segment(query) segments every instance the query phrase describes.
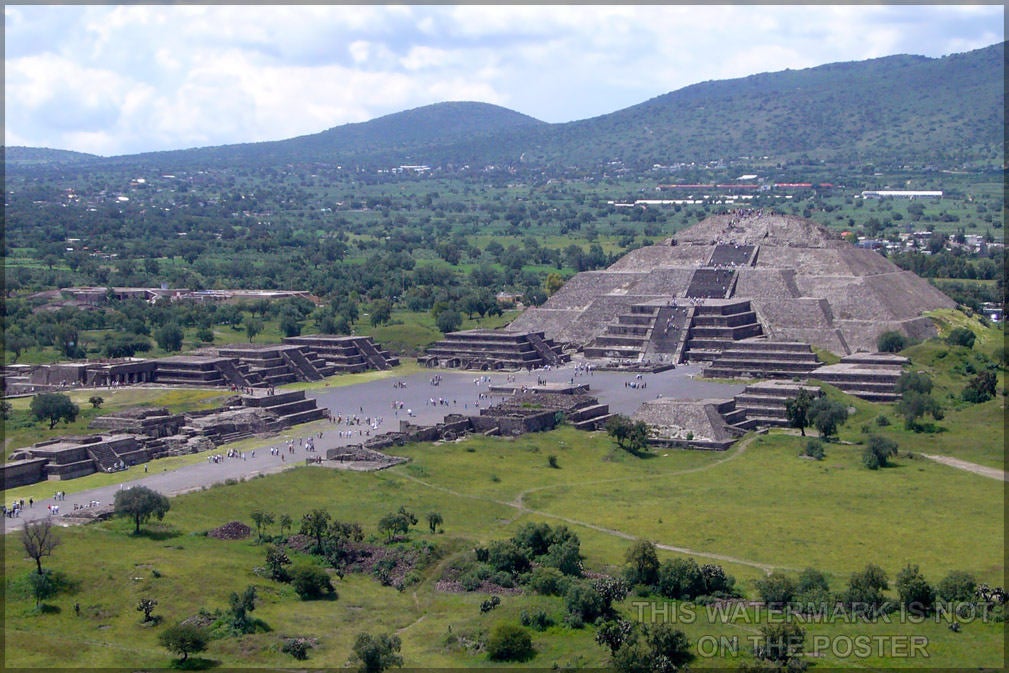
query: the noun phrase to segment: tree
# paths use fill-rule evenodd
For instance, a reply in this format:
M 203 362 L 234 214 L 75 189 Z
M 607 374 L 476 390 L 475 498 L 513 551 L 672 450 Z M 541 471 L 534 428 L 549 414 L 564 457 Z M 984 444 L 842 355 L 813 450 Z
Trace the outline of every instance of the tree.
M 883 608 L 885 600 L 882 592 L 889 589 L 888 580 L 885 572 L 879 566 L 870 563 L 863 570 L 853 573 L 849 581 L 847 589 L 842 597 L 846 606 L 851 613 L 857 615 L 873 616 Z
M 432 533 L 436 533 L 438 528 L 443 525 L 443 517 L 439 512 L 433 511 L 427 514 L 426 516 L 429 527 Z
M 795 398 L 788 399 L 785 404 L 786 410 L 786 415 L 789 427 L 800 429 L 801 436 L 805 436 L 805 428 L 809 426 L 809 414 L 813 399 L 809 392 L 804 388 L 801 387 Z
M 914 391 L 926 395 L 931 393 L 933 387 L 933 383 L 930 377 L 925 372 L 909 371 L 901 374 L 895 385 L 895 391 L 899 394 L 903 394 L 910 391 Z
M 182 328 L 173 323 L 167 323 L 155 332 L 155 339 L 161 349 L 167 352 L 181 351 L 184 335 Z
M 148 623 L 156 620 L 152 615 L 154 609 L 158 604 L 157 600 L 149 598 L 141 598 L 136 607 L 137 612 L 143 612 L 144 616 L 143 622 Z
M 659 591 L 662 596 L 672 599 L 690 600 L 705 593 L 705 586 L 704 579 L 699 566 L 693 558 L 678 558 L 668 560 L 662 563 L 659 570 Z
M 258 538 L 260 542 L 263 540 L 263 530 L 274 522 L 274 514 L 260 510 L 254 510 L 250 515 L 256 525 Z
M 382 299 L 373 303 L 370 310 L 370 322 L 373 327 L 380 326 L 386 324 L 391 320 L 392 312 L 392 305 L 388 300 Z
M 909 564 L 896 575 L 895 584 L 901 605 L 912 614 L 923 616 L 931 612 L 935 602 L 935 591 L 920 572 L 918 565 Z
M 285 530 L 290 531 L 293 524 L 291 516 L 285 513 L 279 516 L 278 524 L 280 529 L 281 536 L 283 536 Z
M 804 662 L 801 658 L 804 650 L 805 632 L 799 625 L 793 622 L 788 622 L 777 624 L 767 624 L 760 627 L 760 635 L 754 647 L 754 655 L 757 659 L 770 662 L 776 665 L 779 669 L 791 671 L 805 669 Z
M 628 639 L 634 629 L 634 623 L 623 619 L 618 619 L 614 620 L 608 620 L 599 624 L 595 637 L 596 643 L 606 647 L 610 650 L 611 656 L 615 656 L 617 652 Z
M 276 581 L 286 582 L 291 579 L 289 574 L 285 568 L 292 563 L 288 555 L 282 548 L 272 545 L 267 547 L 266 562 L 267 566 L 270 570 L 270 578 Z
M 326 511 L 321 509 L 315 509 L 310 512 L 303 515 L 301 522 L 300 533 L 306 535 L 315 539 L 316 543 L 315 547 L 316 553 L 321 553 L 323 549 L 323 538 L 326 534 L 331 518 L 330 514 Z
M 641 452 L 647 447 L 648 427 L 643 421 L 633 421 L 627 417 L 619 414 L 615 414 L 610 417 L 605 426 L 608 434 L 615 439 L 620 447 L 629 452 L 636 455 Z
M 204 629 L 193 624 L 179 623 L 166 629 L 159 634 L 159 641 L 163 647 L 176 654 L 182 655 L 181 661 L 186 661 L 190 653 L 197 653 L 205 650 L 209 639 L 208 635 Z
M 863 453 L 862 461 L 865 466 L 872 470 L 888 466 L 890 456 L 897 456 L 898 448 L 897 443 L 891 439 L 885 437 L 873 435 L 869 437 L 867 445 Z
M 674 673 L 679 670 L 693 658 L 690 648 L 689 640 L 683 632 L 666 623 L 660 623 L 633 629 L 612 657 L 612 668 L 619 673 Z
M 256 588 L 250 584 L 243 593 L 232 592 L 229 597 L 229 611 L 231 615 L 231 624 L 233 631 L 240 634 L 251 633 L 255 628 L 254 623 L 249 614 L 255 610 Z
M 13 328 L 4 333 L 4 348 L 13 353 L 12 363 L 16 363 L 22 353 L 36 344 L 34 339 L 17 328 Z
M 772 609 L 779 609 L 790 603 L 793 599 L 797 590 L 796 582 L 791 576 L 775 571 L 763 578 L 753 581 L 765 605 Z
M 133 518 L 135 525 L 135 535 L 140 533 L 140 525 L 154 516 L 160 521 L 170 509 L 170 502 L 167 497 L 153 490 L 143 486 L 135 486 L 124 490 L 117 491 L 114 500 L 114 510 L 116 515 Z
M 391 667 L 402 667 L 403 660 L 399 653 L 401 646 L 401 640 L 397 635 L 383 634 L 376 636 L 366 633 L 359 633 L 356 638 L 353 647 L 353 658 L 358 664 L 358 673 L 381 673 Z
M 997 378 L 993 372 L 985 370 L 978 373 L 968 384 L 964 389 L 961 394 L 963 400 L 970 403 L 982 403 L 994 398 L 996 393 L 997 385 Z
M 660 564 L 655 546 L 652 542 L 645 540 L 638 540 L 625 552 L 625 559 L 627 566 L 624 573 L 628 582 L 633 585 L 655 586 L 658 582 Z
M 828 438 L 836 434 L 838 427 L 847 420 L 847 407 L 841 403 L 829 399 L 825 397 L 820 397 L 811 404 L 809 412 L 809 419 L 823 438 Z
M 80 411 L 79 407 L 64 393 L 39 393 L 33 397 L 29 408 L 32 415 L 37 421 L 49 420 L 49 429 L 53 429 L 60 420 L 68 423 L 75 421 Z
M 917 420 L 929 412 L 935 420 L 941 420 L 944 416 L 941 406 L 932 396 L 911 390 L 904 393 L 902 397 L 895 406 L 895 410 L 904 417 L 906 429 L 918 432 L 924 429 Z
M 36 562 L 38 576 L 43 574 L 41 559 L 52 555 L 56 547 L 61 543 L 50 519 L 42 519 L 26 522 L 21 532 L 21 540 L 27 555 Z
M 336 597 L 336 590 L 326 570 L 314 564 L 305 564 L 294 567 L 291 573 L 291 585 L 302 600 L 310 600 L 328 596 Z
M 264 325 L 261 320 L 254 318 L 250 315 L 245 320 L 245 331 L 250 343 L 254 340 L 254 337 L 263 331 Z
M 447 309 L 439 312 L 436 318 L 436 325 L 439 331 L 443 333 L 448 333 L 456 331 L 462 326 L 462 316 L 457 310 L 451 309 Z
M 496 626 L 487 641 L 487 648 L 488 658 L 494 661 L 516 661 L 520 662 L 527 661 L 535 656 L 535 652 L 530 634 L 522 627 L 512 624 L 503 623 Z
M 908 343 L 906 338 L 902 333 L 894 331 L 886 331 L 879 335 L 877 342 L 877 347 L 880 352 L 896 353 L 907 347 Z
M 289 305 L 284 307 L 281 311 L 279 319 L 279 328 L 285 337 L 292 337 L 301 335 L 301 316 L 297 309 Z
M 564 596 L 565 604 L 568 613 L 567 622 L 572 627 L 579 628 L 586 623 L 591 623 L 604 614 L 606 606 L 603 597 L 591 586 L 583 582 L 573 582 L 569 587 Z
M 936 587 L 936 596 L 939 600 L 949 604 L 970 602 L 974 599 L 977 586 L 977 579 L 972 575 L 962 571 L 952 571 L 942 579 Z
M 89 398 L 88 402 L 91 404 L 94 409 L 99 409 L 104 402 L 104 399 L 100 396 L 94 395 Z

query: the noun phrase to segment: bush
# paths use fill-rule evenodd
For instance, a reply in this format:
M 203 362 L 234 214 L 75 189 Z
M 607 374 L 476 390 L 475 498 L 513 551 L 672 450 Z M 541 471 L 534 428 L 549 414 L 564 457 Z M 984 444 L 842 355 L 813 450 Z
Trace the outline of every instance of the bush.
M 606 604 L 602 595 L 591 586 L 581 583 L 572 583 L 565 594 L 565 606 L 571 618 L 570 625 L 574 628 L 580 628 L 574 624 L 592 623 L 605 612 Z
M 970 602 L 974 601 L 977 584 L 976 578 L 971 574 L 961 571 L 952 571 L 940 581 L 936 588 L 936 595 L 938 599 L 947 603 Z
M 526 630 L 519 626 L 511 624 L 499 624 L 492 633 L 487 642 L 487 649 L 488 657 L 494 661 L 513 661 L 524 662 L 535 656 L 531 636 Z
M 803 455 L 807 457 L 813 458 L 816 460 L 822 460 L 825 455 L 822 442 L 816 439 L 811 439 L 807 441 L 804 450 Z
M 307 564 L 295 567 L 290 573 L 292 586 L 302 600 L 308 600 L 320 598 L 326 596 L 336 598 L 337 594 L 328 574 L 323 568 L 315 565 Z
M 976 338 L 974 332 L 966 328 L 959 327 L 952 330 L 946 338 L 946 342 L 951 345 L 965 347 L 969 349 L 973 348 Z
M 520 617 L 521 624 L 534 630 L 541 632 L 554 625 L 554 620 L 543 610 L 538 610 L 531 612 L 523 610 Z
M 911 615 L 927 615 L 934 607 L 935 592 L 922 575 L 918 566 L 909 564 L 898 573 L 895 582 L 901 605 L 907 609 Z
M 909 344 L 906 338 L 901 332 L 887 331 L 879 335 L 877 342 L 877 347 L 880 352 L 896 353 L 904 349 Z
M 872 470 L 875 470 L 881 467 L 886 467 L 889 463 L 888 459 L 898 453 L 898 443 L 888 438 L 874 435 L 869 437 L 868 444 L 864 450 L 862 458 L 863 465 Z
M 498 596 L 492 596 L 492 597 L 481 602 L 480 609 L 481 614 L 487 613 L 491 611 L 497 607 L 502 602 Z
M 660 567 L 658 588 L 661 595 L 667 598 L 674 599 L 691 600 L 704 593 L 705 589 L 704 579 L 701 573 L 701 569 L 693 558 L 673 559 L 663 562 Z
M 885 427 L 891 425 L 890 421 L 886 415 L 880 414 L 875 420 L 877 426 L 881 427 Z
M 986 370 L 981 372 L 971 380 L 961 393 L 962 399 L 969 403 L 982 403 L 994 398 L 997 387 L 997 379 L 994 373 Z
M 527 584 L 528 588 L 537 593 L 550 596 L 560 596 L 566 593 L 570 585 L 570 580 L 558 569 L 551 567 L 542 566 L 534 569 L 530 575 Z
M 282 652 L 289 654 L 299 661 L 308 659 L 308 650 L 311 646 L 306 640 L 299 638 L 287 639 L 281 649 Z
M 791 577 L 779 572 L 773 572 L 766 577 L 753 582 L 763 602 L 770 608 L 779 609 L 792 601 L 797 590 L 796 581 Z
M 181 661 L 186 661 L 189 654 L 201 652 L 206 648 L 209 637 L 206 631 L 202 628 L 191 624 L 180 623 L 166 629 L 159 634 L 159 643 L 171 652 L 182 655 Z

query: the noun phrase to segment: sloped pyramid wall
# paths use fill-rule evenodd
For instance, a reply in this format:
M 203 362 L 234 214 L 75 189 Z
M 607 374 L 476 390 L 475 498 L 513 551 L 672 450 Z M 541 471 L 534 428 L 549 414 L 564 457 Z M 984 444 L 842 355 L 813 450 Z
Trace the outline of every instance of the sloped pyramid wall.
M 955 302 L 924 280 L 901 269 L 876 252 L 853 247 L 813 220 L 760 211 L 739 211 L 708 218 L 663 243 L 631 251 L 606 270 L 578 273 L 540 308 L 530 308 L 509 325 L 508 330 L 541 331 L 558 342 L 584 346 L 604 331 L 607 324 L 632 304 L 686 296 L 694 270 L 707 266 L 717 245 L 757 246 L 752 265 L 732 267 L 738 272 L 732 299 L 749 299 L 767 337 L 778 340 L 801 341 L 843 355 L 858 351 L 875 351 L 877 335 L 889 330 L 900 331 L 915 339 L 935 334 L 931 322 L 921 316 L 924 311 L 955 307 Z

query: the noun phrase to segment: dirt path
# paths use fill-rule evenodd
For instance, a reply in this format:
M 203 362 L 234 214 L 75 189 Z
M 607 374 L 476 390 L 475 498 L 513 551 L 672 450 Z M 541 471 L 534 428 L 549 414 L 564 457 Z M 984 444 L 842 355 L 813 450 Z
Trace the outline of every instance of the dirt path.
M 461 492 L 428 482 L 403 472 L 392 473 L 429 488 L 462 498 L 492 503 L 512 508 L 523 514 L 533 514 L 561 521 L 565 523 L 586 528 L 612 536 L 628 540 L 637 540 L 638 536 L 619 530 L 529 507 L 522 502 L 523 496 L 530 492 L 552 487 L 541 487 L 522 492 L 514 500 L 506 501 Z M 655 546 L 660 549 L 757 568 L 768 574 L 775 569 L 791 569 L 723 554 L 708 552 L 656 541 Z M 658 475 L 654 477 L 666 477 L 710 469 L 738 457 L 758 435 L 751 435 L 742 441 L 734 451 L 723 459 L 704 466 Z M 567 483 L 562 486 L 580 486 L 626 480 L 630 478 Z M 639 475 L 633 479 L 643 479 Z
M 934 454 L 925 454 L 918 454 L 933 461 L 955 468 L 963 470 L 989 478 L 1004 481 L 1009 480 L 1009 476 L 1005 471 L 946 456 Z

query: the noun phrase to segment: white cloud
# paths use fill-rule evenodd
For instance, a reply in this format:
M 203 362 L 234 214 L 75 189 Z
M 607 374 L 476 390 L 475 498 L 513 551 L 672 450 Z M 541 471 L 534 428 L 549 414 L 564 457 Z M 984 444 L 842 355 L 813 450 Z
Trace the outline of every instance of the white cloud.
M 5 6 L 5 142 L 114 154 L 291 137 L 443 100 L 478 100 L 500 104 L 553 123 L 586 118 L 626 107 L 696 82 L 899 53 L 922 53 L 932 56 L 978 48 L 1004 39 L 1002 6 L 722 5 L 569 6 L 477 5 L 448 6 L 384 5 L 238 6 L 210 5 L 30 6 Z

